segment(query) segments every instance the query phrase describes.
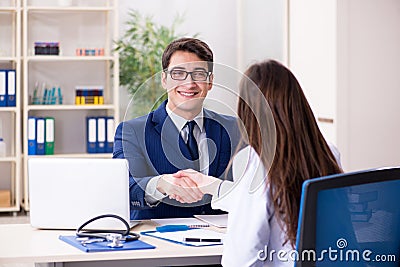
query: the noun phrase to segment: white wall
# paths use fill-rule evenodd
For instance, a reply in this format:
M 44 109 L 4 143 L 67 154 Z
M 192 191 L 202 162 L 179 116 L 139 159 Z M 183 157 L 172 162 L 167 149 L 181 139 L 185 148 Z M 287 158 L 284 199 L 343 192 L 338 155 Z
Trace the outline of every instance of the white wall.
M 348 168 L 352 170 L 363 169 L 384 166 L 400 165 L 400 107 L 399 103 L 400 93 L 400 1 L 396 0 L 340 0 L 341 13 L 348 22 L 347 27 L 341 29 L 342 48 L 347 49 L 347 53 L 343 54 L 341 66 L 347 69 L 344 79 L 339 75 L 339 79 L 347 82 L 340 85 L 339 98 L 348 100 L 338 103 L 338 110 L 345 109 L 345 114 L 338 113 L 339 119 L 344 122 L 343 126 L 344 135 L 339 140 L 344 146 L 345 157 Z
M 400 106 L 397 101 L 400 97 L 400 62 L 400 0 L 324 0 L 290 0 L 290 51 L 289 56 L 290 66 L 302 85 L 317 117 L 333 118 L 334 124 L 321 124 L 321 128 L 329 139 L 337 144 L 342 156 L 342 162 L 345 170 L 350 171 L 385 166 L 400 165 L 400 118 Z
M 280 61 L 285 61 L 286 53 L 287 31 L 286 26 L 286 1 L 266 0 L 240 0 L 239 4 L 239 15 L 242 29 L 238 29 L 240 36 L 239 40 L 242 44 L 239 54 L 238 65 L 239 69 L 243 70 L 256 61 L 267 59 L 274 59 Z
M 336 114 L 336 84 L 337 80 L 336 73 L 336 69 L 337 65 L 336 60 L 337 56 L 336 45 L 336 0 L 326 0 L 322 1 L 318 0 L 290 0 L 289 25 L 290 29 L 289 48 L 289 65 L 293 73 L 298 79 L 313 110 L 316 117 L 319 118 L 332 119 L 334 123 L 319 123 L 320 128 L 324 135 L 330 142 L 337 143 L 335 130 L 337 121 Z

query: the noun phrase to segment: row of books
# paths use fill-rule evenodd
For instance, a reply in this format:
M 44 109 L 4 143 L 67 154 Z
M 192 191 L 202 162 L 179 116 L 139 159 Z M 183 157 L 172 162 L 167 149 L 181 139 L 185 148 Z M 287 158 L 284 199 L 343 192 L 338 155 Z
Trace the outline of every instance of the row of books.
M 114 134 L 115 128 L 115 122 L 113 117 L 86 117 L 87 125 L 87 153 L 112 153 L 113 151 Z
M 0 107 L 15 107 L 16 105 L 16 71 L 11 69 L 1 69 L 0 72 Z
M 60 49 L 60 42 L 41 42 L 37 41 L 39 42 L 34 42 L 34 47 L 35 55 L 59 55 Z
M 35 87 L 33 93 L 31 105 L 54 105 L 59 104 L 59 105 L 63 104 L 63 97 L 61 89 L 59 86 L 53 86 L 49 87 L 45 85 L 47 84 L 43 82 L 42 89 L 39 88 L 39 82 L 36 82 Z
M 28 118 L 28 155 L 53 155 L 54 153 L 55 119 L 52 117 L 32 117 L 34 116 Z
M 103 105 L 104 103 L 103 88 L 102 86 L 91 86 L 93 87 L 87 86 L 77 86 L 75 89 L 75 104 L 78 105 Z
M 104 56 L 104 48 L 77 48 L 76 51 L 76 56 Z

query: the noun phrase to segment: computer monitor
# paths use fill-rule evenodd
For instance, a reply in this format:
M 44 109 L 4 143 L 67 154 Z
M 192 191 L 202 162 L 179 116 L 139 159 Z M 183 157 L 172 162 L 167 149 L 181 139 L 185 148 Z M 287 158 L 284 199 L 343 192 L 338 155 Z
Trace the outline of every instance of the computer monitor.
M 395 167 L 340 174 L 307 180 L 303 184 L 296 247 L 295 253 L 291 257 L 298 259 L 296 266 L 306 267 L 311 266 L 373 266 L 398 267 L 400 259 L 400 167 Z

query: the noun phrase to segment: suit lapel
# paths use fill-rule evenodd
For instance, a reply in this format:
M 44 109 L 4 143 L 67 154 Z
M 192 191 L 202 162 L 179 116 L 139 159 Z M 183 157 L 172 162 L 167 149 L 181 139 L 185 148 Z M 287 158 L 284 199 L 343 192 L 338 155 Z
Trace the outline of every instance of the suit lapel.
M 154 148 L 151 154 L 152 162 L 158 161 L 156 158 L 164 157 L 165 164 L 172 165 L 165 169 L 174 172 L 177 170 L 189 168 L 194 168 L 194 163 L 190 160 L 190 153 L 188 148 L 175 125 L 168 115 L 165 108 L 166 106 L 166 101 L 161 104 L 159 108 L 154 111 L 152 118 L 153 134 L 147 135 L 145 136 L 153 136 L 148 141 L 148 145 Z M 158 169 L 158 173 L 165 173 L 166 170 Z M 153 164 L 157 168 L 158 164 Z
M 204 125 L 206 133 L 208 145 L 209 163 L 209 174 L 215 174 L 217 170 L 218 166 L 219 158 L 219 154 L 221 143 L 221 125 L 217 122 L 214 120 L 212 115 L 208 110 L 204 109 Z M 209 143 L 212 142 L 213 144 Z

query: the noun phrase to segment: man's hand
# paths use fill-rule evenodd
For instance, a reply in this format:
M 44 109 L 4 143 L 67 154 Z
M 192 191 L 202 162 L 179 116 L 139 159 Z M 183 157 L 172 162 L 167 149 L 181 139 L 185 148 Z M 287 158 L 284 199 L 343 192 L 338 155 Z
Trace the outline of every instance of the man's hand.
M 222 180 L 219 179 L 211 176 L 205 175 L 201 173 L 191 169 L 187 169 L 187 170 L 178 171 L 177 173 L 173 174 L 173 177 L 185 180 L 186 181 L 191 181 L 191 182 L 196 184 L 201 192 L 205 194 L 217 195 L 218 188 Z
M 204 194 L 198 187 L 196 183 L 192 180 L 187 178 L 180 178 L 170 174 L 166 174 L 161 176 L 157 184 L 157 190 L 164 194 L 168 195 L 170 199 L 174 199 L 182 203 L 192 203 L 201 200 Z

